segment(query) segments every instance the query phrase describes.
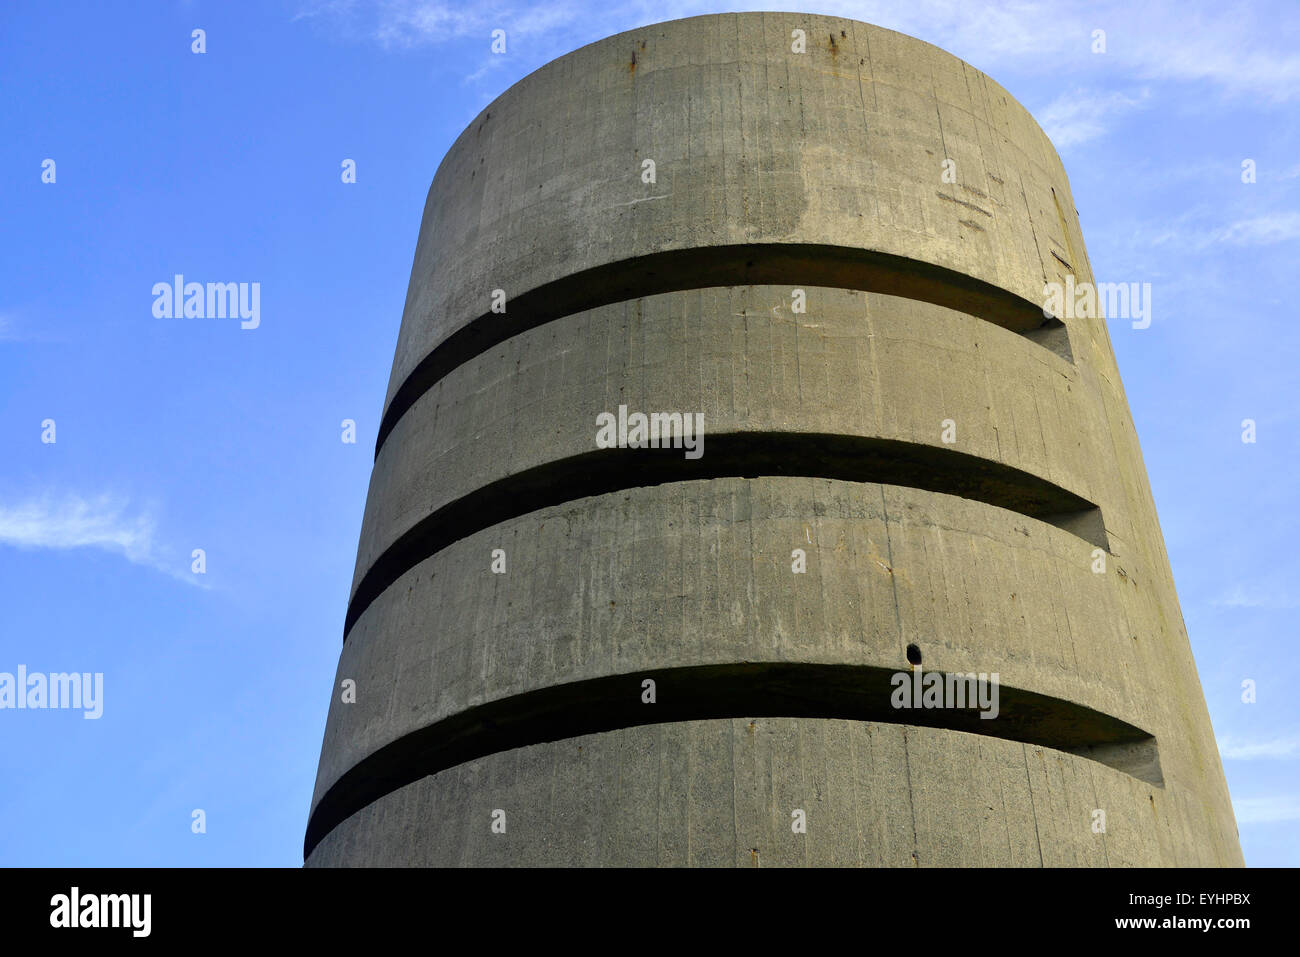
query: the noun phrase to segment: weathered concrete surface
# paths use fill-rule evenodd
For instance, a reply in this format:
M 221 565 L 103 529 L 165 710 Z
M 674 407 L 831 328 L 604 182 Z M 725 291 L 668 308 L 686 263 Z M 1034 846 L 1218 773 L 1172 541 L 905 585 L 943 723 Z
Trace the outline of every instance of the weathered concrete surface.
M 542 67 L 498 98 L 467 128 L 442 161 L 427 199 L 388 398 L 433 345 L 489 308 L 490 292 L 501 287 L 512 298 L 544 283 L 605 263 L 669 249 L 701 250 L 732 243 L 780 242 L 852 246 L 942 265 L 1040 304 L 1043 280 L 1063 270 L 1053 252 L 1083 271 L 1087 266 L 1068 183 L 1055 150 L 1029 114 L 995 82 L 940 49 L 896 33 L 844 19 L 785 13 L 754 13 L 691 18 L 647 27 L 592 44 Z M 942 183 L 939 167 L 946 157 L 956 162 L 957 184 Z M 806 30 L 807 53 L 793 54 L 791 32 Z M 656 183 L 642 183 L 642 162 L 656 162 Z
M 1097 380 L 1038 344 L 984 321 L 928 303 L 850 290 L 802 287 L 807 312 L 791 313 L 792 289 L 758 286 L 701 289 L 646 297 L 578 313 L 519 334 L 456 368 L 424 394 L 398 423 L 376 457 L 352 589 L 399 536 L 432 512 L 489 482 L 547 462 L 593 450 L 597 415 L 627 405 L 630 411 L 702 411 L 708 433 L 789 431 L 880 437 L 945 448 L 942 422 L 950 419 L 959 425 L 953 448 L 1035 474 L 1102 507 L 1122 493 L 1110 473 L 1094 468 L 1111 441 L 1098 414 Z
M 1200 839 L 1209 821 L 1185 792 L 1154 788 L 1105 766 L 1046 748 L 935 729 L 839 720 L 742 718 L 630 728 L 503 752 L 466 763 L 390 793 L 332 831 L 308 859 L 309 866 L 1141 866 L 1156 860 L 1178 866 L 1211 866 L 1235 854 L 1235 838 L 1210 844 Z M 1108 809 L 1104 835 L 1081 826 L 1098 806 Z M 807 834 L 793 833 L 791 813 L 805 811 Z M 495 810 L 505 810 L 505 833 L 490 832 Z
M 991 80 L 932 46 L 860 22 L 793 14 L 728 14 L 663 24 L 607 39 L 545 66 L 490 105 L 449 151 L 429 193 L 389 391 L 398 401 L 376 461 L 358 553 L 350 631 L 340 659 L 306 841 L 309 864 L 540 864 L 1241 864 L 1232 812 L 1127 404 L 1103 322 L 1067 318 L 1060 338 L 1040 338 L 1026 304 L 1041 305 L 1045 281 L 1093 281 L 1063 168 L 1030 116 Z M 1025 744 L 1010 718 L 973 734 L 892 712 L 849 721 L 827 686 L 824 712 L 768 715 L 775 706 L 711 713 L 707 680 L 673 703 L 692 719 L 617 716 L 595 733 L 572 731 L 610 701 L 580 694 L 628 676 L 712 666 L 907 668 L 907 645 L 918 645 L 927 671 L 997 673 L 1007 689 L 1032 694 L 1060 740 Z M 709 435 L 753 436 L 753 472 L 653 485 L 630 464 L 614 489 L 590 494 L 570 471 L 553 504 L 510 509 L 508 478 L 595 452 L 597 412 L 703 411 Z M 884 442 L 930 466 L 948 449 L 970 468 L 1015 470 L 999 495 L 943 494 L 920 473 L 826 479 L 790 460 L 773 476 L 758 451 L 773 437 L 797 432 Z M 779 261 L 780 279 L 753 280 L 746 263 L 716 288 L 668 290 L 660 256 L 675 249 L 734 271 L 724 245 L 782 243 L 782 254 L 756 248 L 754 272 Z M 1049 483 L 1104 525 L 1104 570 L 1086 526 L 1017 508 L 1016 484 Z M 1115 758 L 1112 741 L 1072 754 L 1100 717 L 1136 730 L 1156 769 Z M 566 275 L 642 257 L 642 266 L 600 280 L 600 304 L 548 313 L 584 294 Z M 820 267 L 832 246 L 877 259 L 865 270 Z M 487 313 L 494 288 L 530 305 L 533 317 Z M 952 294 L 957 274 L 1002 290 L 1007 299 Z M 442 515 L 451 530 L 424 552 L 412 537 Z M 519 715 L 532 739 L 508 742 L 501 729 Z M 808 810 L 808 834 L 790 832 L 792 809 Z M 793 29 L 807 31 L 807 54 L 790 52 Z M 507 833 L 491 833 L 491 810 L 506 811 Z M 655 159 L 658 183 L 640 181 L 643 159 Z M 807 291 L 807 312 L 791 312 L 793 288 Z M 806 551 L 807 573 L 792 574 L 792 550 Z M 956 160 L 957 183 L 943 182 L 943 160 Z M 493 549 L 505 550 L 506 572 L 492 573 Z M 351 679 L 357 700 L 343 704 L 339 689 Z M 943 419 L 956 423 L 955 442 L 941 439 Z
M 976 502 L 899 487 L 803 478 L 761 478 L 679 483 L 627 491 L 541 510 L 465 538 L 413 567 L 365 611 L 343 648 L 337 676 L 357 681 L 357 703 L 330 709 L 315 800 L 364 757 L 413 731 L 477 705 L 548 686 L 642 670 L 739 661 L 842 662 L 907 670 L 907 644 L 919 645 L 926 668 L 946 672 L 998 672 L 1003 683 L 1071 700 L 1142 726 L 1170 704 L 1155 681 L 1159 663 L 1150 636 L 1127 630 L 1142 599 L 1118 573 L 1092 574 L 1087 547 L 1068 532 Z M 510 556 L 506 575 L 485 574 L 495 547 Z M 791 551 L 798 546 L 807 553 L 808 572 L 791 574 Z

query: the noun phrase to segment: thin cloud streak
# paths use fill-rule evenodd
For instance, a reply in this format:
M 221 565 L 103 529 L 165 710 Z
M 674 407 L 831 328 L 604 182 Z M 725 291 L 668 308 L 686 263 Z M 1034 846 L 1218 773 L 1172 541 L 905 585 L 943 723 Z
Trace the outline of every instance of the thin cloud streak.
M 1300 99 L 1300 60 L 1276 22 L 1276 11 L 1189 9 L 1186 3 L 1156 0 L 1136 6 L 1128 2 L 1092 3 L 1081 0 L 997 0 L 977 6 L 963 0 L 886 0 L 868 5 L 852 0 L 822 0 L 815 12 L 873 22 L 944 47 L 996 78 L 999 67 L 1033 75 L 1099 67 L 1119 80 L 1211 84 L 1225 95 L 1278 104 Z M 533 52 L 550 58 L 596 38 L 651 23 L 710 13 L 762 10 L 788 12 L 789 0 L 749 0 L 586 3 L 543 6 L 499 0 L 459 3 L 436 0 L 304 0 L 293 19 L 332 20 L 339 29 L 389 48 L 406 48 L 471 39 L 489 43 L 491 29 L 504 29 L 509 39 L 538 40 Z M 1093 53 L 1093 31 L 1106 31 L 1106 52 Z
M 1075 89 L 1059 97 L 1039 112 L 1038 121 L 1057 148 L 1061 150 L 1098 137 L 1108 132 L 1110 119 L 1140 108 L 1150 99 L 1150 92 L 1144 88 L 1133 95 L 1116 92 L 1094 92 Z
M 178 571 L 174 564 L 164 561 L 155 540 L 155 522 L 149 514 L 142 512 L 132 515 L 123 499 L 108 495 L 87 498 L 77 495 L 68 495 L 60 499 L 47 495 L 15 505 L 0 504 L 0 544 L 21 548 L 39 548 L 61 550 L 92 548 L 122 555 L 130 562 L 154 568 L 195 587 L 208 587 L 191 575 Z
M 1273 590 L 1249 589 L 1238 584 L 1229 592 L 1220 598 L 1213 600 L 1211 604 L 1217 607 L 1234 608 L 1284 609 L 1297 607 L 1300 602 L 1289 592 L 1281 589 Z
M 1158 230 L 1137 240 L 1148 246 L 1167 246 L 1178 249 L 1202 251 L 1218 246 L 1241 247 L 1255 247 L 1276 245 L 1300 238 L 1300 212 L 1277 212 L 1238 218 L 1226 223 L 1208 224 L 1203 221 L 1207 213 L 1197 212 L 1182 216 Z
M 1219 738 L 1217 742 L 1221 757 L 1226 760 L 1282 759 L 1294 757 L 1300 754 L 1300 737 L 1283 738 L 1261 741 L 1237 741 L 1226 735 Z
M 1232 802 L 1238 824 L 1274 823 L 1300 820 L 1300 800 L 1290 794 L 1267 797 L 1237 799 Z

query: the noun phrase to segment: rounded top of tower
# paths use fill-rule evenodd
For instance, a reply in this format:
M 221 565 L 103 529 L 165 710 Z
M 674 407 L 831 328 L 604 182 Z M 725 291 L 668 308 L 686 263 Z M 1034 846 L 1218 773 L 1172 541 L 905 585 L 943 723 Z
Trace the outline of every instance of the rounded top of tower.
M 649 25 L 590 43 L 535 70 L 496 98 L 457 138 L 440 165 L 427 198 L 381 430 L 381 443 L 429 373 L 438 348 L 463 351 L 477 321 L 508 322 L 525 307 L 567 311 L 676 288 L 798 281 L 906 295 L 981 315 L 1018 332 L 1043 324 L 1043 283 L 1068 272 L 1090 279 L 1064 168 L 1045 134 L 1024 108 L 988 76 L 931 44 L 858 21 L 809 13 L 717 13 Z

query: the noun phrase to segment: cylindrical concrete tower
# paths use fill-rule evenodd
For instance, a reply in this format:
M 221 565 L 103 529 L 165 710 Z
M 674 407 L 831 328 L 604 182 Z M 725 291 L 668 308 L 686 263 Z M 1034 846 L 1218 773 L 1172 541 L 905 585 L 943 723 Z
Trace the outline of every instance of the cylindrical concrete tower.
M 927 43 L 854 21 L 785 12 L 703 16 L 637 29 L 587 46 L 539 69 L 495 100 L 457 140 L 438 169 L 425 207 L 380 436 L 304 852 L 309 865 L 1216 865 L 1242 862 L 1227 790 L 1105 321 L 1072 312 L 1070 295 L 1093 280 L 1068 182 L 1054 148 L 1025 110 L 991 79 Z M 1055 318 L 1044 318 L 1051 283 L 1067 291 Z

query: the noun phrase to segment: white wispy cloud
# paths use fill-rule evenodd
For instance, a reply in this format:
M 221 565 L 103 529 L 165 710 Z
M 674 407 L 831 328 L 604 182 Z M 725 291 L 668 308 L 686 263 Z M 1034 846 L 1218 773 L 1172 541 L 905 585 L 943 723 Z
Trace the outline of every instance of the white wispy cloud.
M 65 334 L 59 330 L 54 322 L 34 314 L 37 310 L 20 306 L 17 310 L 0 311 L 0 342 L 15 342 L 49 344 L 66 342 Z
M 89 500 L 71 495 L 59 502 L 47 497 L 12 506 L 0 505 L 0 543 L 27 547 L 62 548 L 93 547 L 119 551 L 132 561 L 144 561 L 152 551 L 153 522 L 147 515 L 127 516 L 125 503 L 105 496 Z
M 1254 247 L 1277 245 L 1300 238 L 1300 212 L 1280 211 L 1251 216 L 1241 216 L 1226 221 L 1212 222 L 1211 217 L 1222 217 L 1222 210 L 1208 208 L 1193 210 L 1159 226 L 1144 230 L 1140 241 L 1147 246 L 1167 246 L 1185 250 L 1203 251 L 1217 246 Z
M 1239 798 L 1232 801 L 1237 824 L 1271 823 L 1300 820 L 1300 799 L 1291 795 L 1251 798 Z
M 1238 220 L 1217 231 L 1211 238 L 1212 242 L 1243 246 L 1268 245 L 1300 238 L 1300 212 L 1280 212 Z
M 1259 608 L 1280 609 L 1300 607 L 1300 601 L 1288 589 L 1276 588 L 1252 587 L 1236 585 L 1228 592 L 1212 601 L 1213 606 L 1232 608 Z
M 1150 94 L 1146 88 L 1130 94 L 1115 91 L 1103 92 L 1074 89 L 1060 96 L 1037 114 L 1037 119 L 1056 147 L 1062 149 L 1093 139 L 1105 133 L 1116 117 L 1140 108 L 1149 100 Z
M 374 36 L 381 44 L 403 46 L 463 39 L 473 36 L 481 37 L 486 45 L 493 29 L 507 30 L 507 35 L 522 39 L 543 36 L 568 28 L 576 21 L 587 16 L 591 8 L 579 4 L 475 3 L 451 3 L 434 0 L 387 0 L 379 4 Z
M 1222 759 L 1230 760 L 1284 759 L 1300 755 L 1300 736 L 1277 738 L 1259 741 L 1239 741 L 1225 735 L 1218 738 L 1217 744 Z
M 1155 80 L 1191 84 L 1208 83 L 1228 97 L 1250 97 L 1260 102 L 1279 103 L 1300 99 L 1300 57 L 1283 26 L 1286 7 L 1242 8 L 1211 4 L 1192 5 L 1180 0 L 1147 0 L 1139 5 L 1126 0 L 991 0 L 977 5 L 965 0 L 820 0 L 816 12 L 861 20 L 913 35 L 947 49 L 997 78 L 1000 65 L 1018 72 L 1058 76 L 1082 69 L 1117 72 L 1120 82 Z M 353 33 L 394 48 L 478 38 L 487 43 L 491 29 L 504 28 L 510 38 L 546 40 L 551 48 L 537 50 L 548 58 L 596 38 L 651 23 L 709 13 L 749 10 L 788 11 L 790 0 L 635 0 L 541 4 L 512 0 L 301 0 L 296 19 L 332 20 Z M 1100 28 L 1106 32 L 1106 53 L 1093 54 L 1092 32 Z
M 147 511 L 132 512 L 124 498 L 106 495 L 88 498 L 77 495 L 66 495 L 60 498 L 46 495 L 13 505 L 0 503 L 0 544 L 23 548 L 67 549 L 93 548 L 120 554 L 131 562 L 155 568 L 193 585 L 206 587 L 193 576 L 178 569 L 175 563 L 165 560 L 155 536 L 155 521 Z
M 1158 14 L 1147 22 L 1160 33 L 1139 37 L 1136 45 L 1142 76 L 1186 82 L 1206 81 L 1232 96 L 1247 97 L 1274 104 L 1300 99 L 1300 55 L 1283 38 L 1287 32 L 1279 26 L 1280 9 L 1262 11 L 1239 8 L 1193 12 L 1189 18 L 1186 5 L 1158 5 Z
M 462 82 L 468 84 L 476 83 L 489 73 L 499 70 L 503 68 L 503 60 L 499 57 L 489 57 L 484 58 L 482 67 L 465 76 Z

